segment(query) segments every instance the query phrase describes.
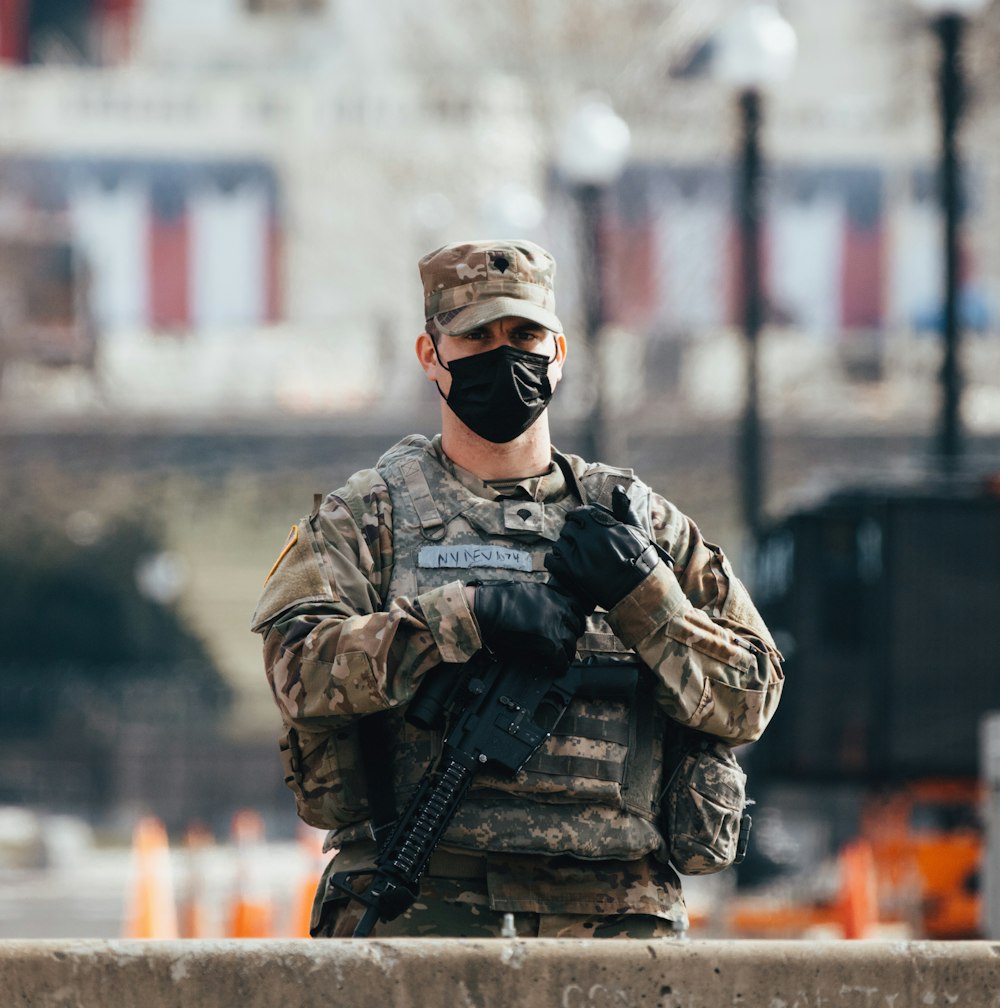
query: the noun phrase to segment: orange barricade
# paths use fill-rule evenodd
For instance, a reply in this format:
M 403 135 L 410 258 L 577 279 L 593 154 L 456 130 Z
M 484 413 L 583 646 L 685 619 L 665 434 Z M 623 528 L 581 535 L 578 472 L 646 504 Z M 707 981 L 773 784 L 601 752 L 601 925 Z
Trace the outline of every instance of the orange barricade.
M 841 878 L 841 891 L 836 905 L 837 915 L 846 939 L 858 939 L 871 936 L 879 922 L 877 883 L 874 858 L 871 846 L 867 842 L 858 840 L 845 844 L 840 856 Z
M 304 824 L 300 824 L 298 833 L 300 848 L 302 852 L 303 870 L 301 879 L 297 888 L 291 911 L 289 932 L 291 937 L 308 937 L 313 903 L 318 883 L 328 857 L 332 857 L 332 853 L 325 856 L 322 849 L 325 837 L 324 832 Z
M 197 822 L 188 827 L 185 836 L 185 849 L 187 873 L 180 908 L 180 936 L 184 938 L 204 938 L 213 936 L 213 930 L 211 926 L 209 909 L 206 902 L 207 882 L 205 875 L 204 859 L 207 848 L 215 841 L 208 829 Z
M 163 822 L 151 816 L 138 819 L 133 832 L 132 859 L 133 876 L 125 920 L 124 937 L 147 939 L 174 939 L 178 937 L 178 922 L 171 861 L 167 835 Z
M 264 829 L 263 820 L 257 812 L 250 810 L 241 810 L 233 816 L 232 837 L 236 846 L 237 868 L 235 892 L 227 923 L 227 937 L 250 938 L 272 937 L 274 933 L 274 911 L 263 874 L 263 853 Z

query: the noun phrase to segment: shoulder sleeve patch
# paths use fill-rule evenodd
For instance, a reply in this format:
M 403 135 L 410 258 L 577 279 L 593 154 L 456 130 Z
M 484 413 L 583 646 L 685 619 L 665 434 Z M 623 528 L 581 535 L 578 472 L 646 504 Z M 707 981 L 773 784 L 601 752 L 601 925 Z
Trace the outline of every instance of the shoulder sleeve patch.
M 251 629 L 257 633 L 284 611 L 299 603 L 318 601 L 336 602 L 337 597 L 323 572 L 317 550 L 313 542 L 313 532 L 308 519 L 304 519 L 293 527 L 277 560 L 268 575 L 260 598 L 251 619 Z
M 298 525 L 293 525 L 285 544 L 281 552 L 265 578 L 264 585 L 266 586 L 268 582 L 290 550 L 296 545 L 298 537 Z

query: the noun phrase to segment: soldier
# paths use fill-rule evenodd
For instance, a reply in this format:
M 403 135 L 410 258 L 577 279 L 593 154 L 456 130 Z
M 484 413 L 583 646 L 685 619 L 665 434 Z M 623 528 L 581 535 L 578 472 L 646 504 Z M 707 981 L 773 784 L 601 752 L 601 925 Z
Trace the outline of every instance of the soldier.
M 440 736 L 407 723 L 405 709 L 424 678 L 487 647 L 552 670 L 592 656 L 630 661 L 642 670 L 633 698 L 576 698 L 543 746 L 514 778 L 477 777 L 430 861 L 417 902 L 401 917 L 376 927 L 374 935 L 482 936 L 499 934 L 504 916 L 522 936 L 668 936 L 683 931 L 688 921 L 674 860 L 682 871 L 708 870 L 701 853 L 680 853 L 663 821 L 664 750 L 680 725 L 725 749 L 758 738 L 774 712 L 782 689 L 781 656 L 723 552 L 703 539 L 694 523 L 628 471 L 557 452 L 550 442 L 547 408 L 567 358 L 567 339 L 555 310 L 553 257 L 528 241 L 474 241 L 443 246 L 420 260 L 426 324 L 416 343 L 417 360 L 441 397 L 441 433 L 432 439 L 410 435 L 386 452 L 373 468 L 357 473 L 294 527 L 267 580 L 251 626 L 262 635 L 266 673 L 285 727 L 281 747 L 286 779 L 305 822 L 330 830 L 326 848 L 338 850 L 317 891 L 312 933 L 330 937 L 350 936 L 364 908 L 326 884 L 331 872 L 372 866 L 376 851 L 372 830 L 387 808 L 401 808 L 440 748 Z

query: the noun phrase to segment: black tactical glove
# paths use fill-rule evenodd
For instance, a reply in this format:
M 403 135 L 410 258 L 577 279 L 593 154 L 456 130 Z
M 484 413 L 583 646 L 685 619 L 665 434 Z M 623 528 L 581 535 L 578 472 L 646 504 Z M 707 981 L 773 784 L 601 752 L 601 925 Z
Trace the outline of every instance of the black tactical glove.
M 564 671 L 574 658 L 577 641 L 584 631 L 586 614 L 575 596 L 560 592 L 550 584 L 515 582 L 476 582 L 473 609 L 484 645 L 498 654 L 509 656 L 531 656 L 555 671 Z
M 671 560 L 643 531 L 640 518 L 631 506 L 625 490 L 617 485 L 612 492 L 612 512 L 598 505 L 585 505 L 569 513 L 559 538 L 545 558 L 545 567 L 564 588 L 575 593 L 582 603 L 591 608 L 596 604 L 609 611 L 646 578 L 661 559 Z

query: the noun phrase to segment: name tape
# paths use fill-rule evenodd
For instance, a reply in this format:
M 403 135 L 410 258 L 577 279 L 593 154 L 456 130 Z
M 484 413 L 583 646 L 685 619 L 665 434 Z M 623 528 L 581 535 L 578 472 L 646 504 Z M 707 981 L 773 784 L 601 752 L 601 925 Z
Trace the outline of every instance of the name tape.
M 418 567 L 423 568 L 493 568 L 529 571 L 533 569 L 531 552 L 486 545 L 453 545 L 451 546 L 426 546 L 420 549 L 418 556 Z

